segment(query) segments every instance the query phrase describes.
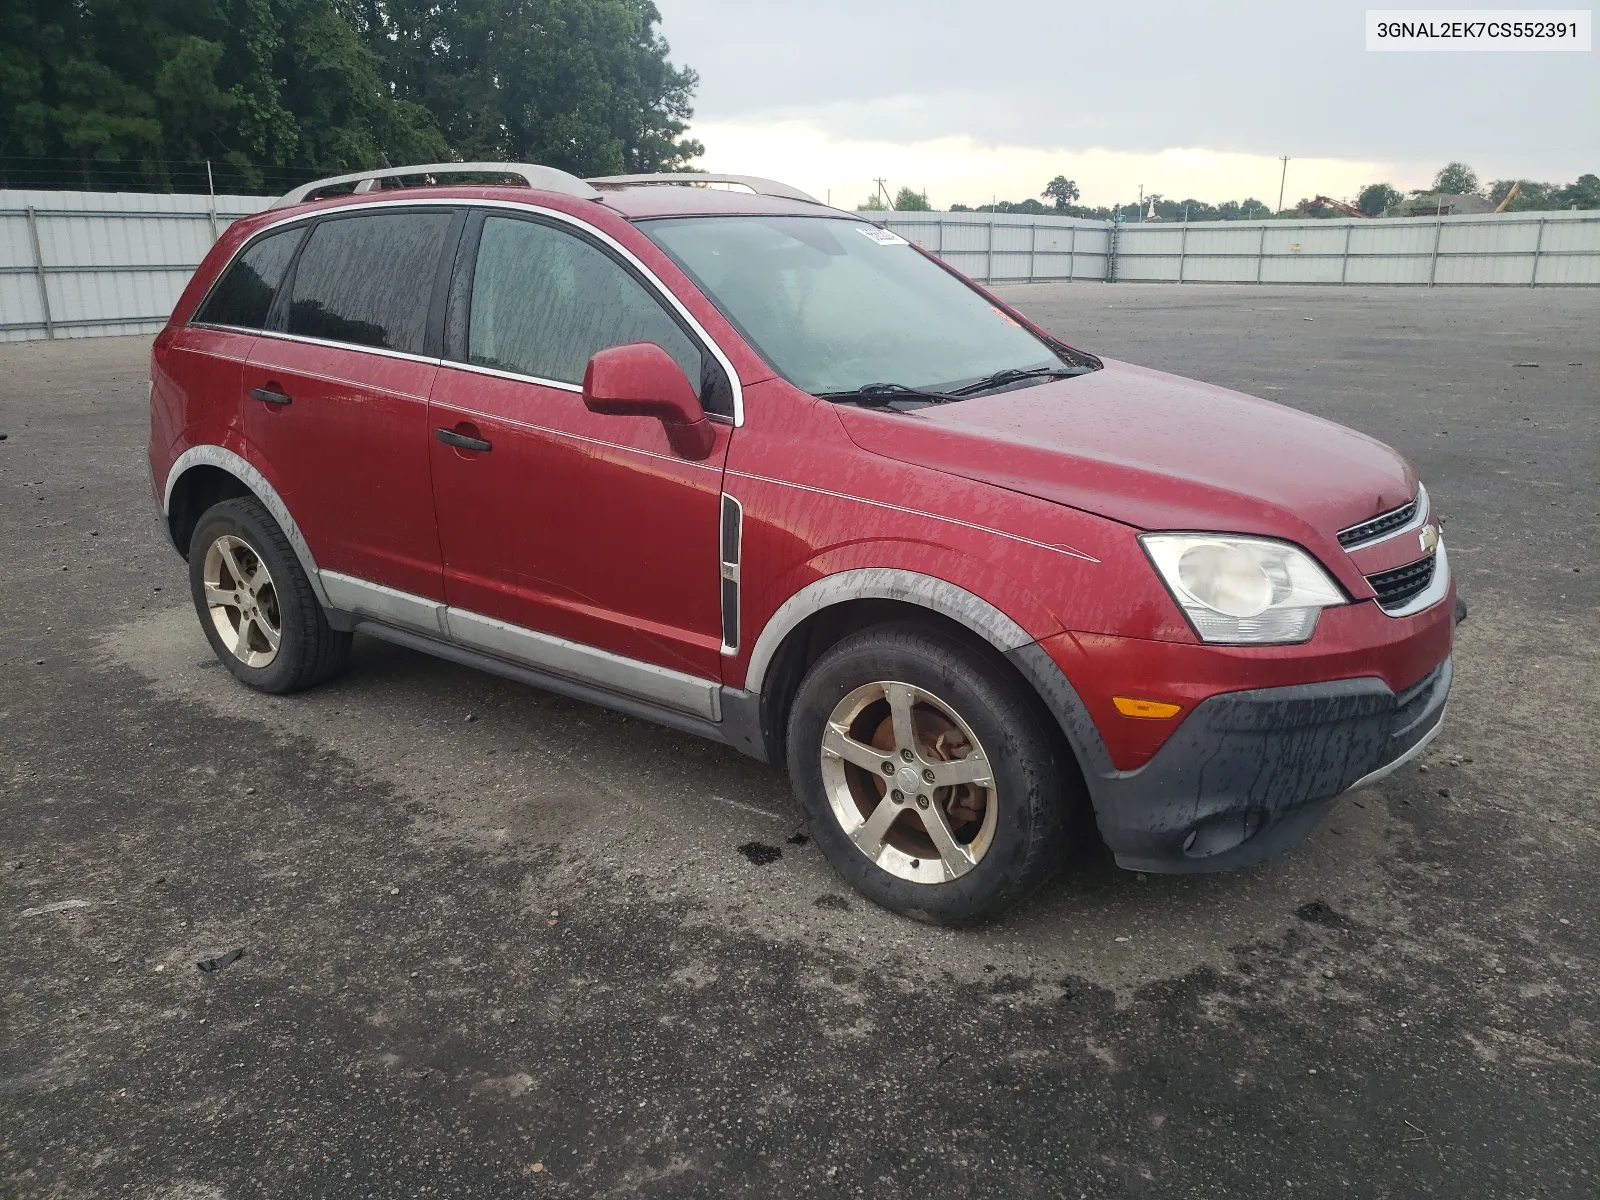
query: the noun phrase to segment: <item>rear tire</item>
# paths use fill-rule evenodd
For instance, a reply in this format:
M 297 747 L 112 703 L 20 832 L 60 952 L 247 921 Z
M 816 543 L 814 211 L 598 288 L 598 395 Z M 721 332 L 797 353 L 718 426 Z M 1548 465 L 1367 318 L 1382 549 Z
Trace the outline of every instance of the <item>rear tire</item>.
M 278 523 L 255 498 L 234 498 L 220 503 L 203 513 L 192 535 L 189 556 L 190 591 L 203 628 L 218 658 L 240 682 L 273 695 L 294 692 L 320 683 L 343 669 L 349 658 L 352 634 L 332 629 L 302 566 Z
M 824 653 L 803 677 L 790 712 L 786 744 L 790 775 L 817 844 L 840 875 L 871 900 L 892 911 L 939 924 L 964 924 L 995 915 L 1022 900 L 1055 872 L 1067 851 L 1067 819 L 1075 775 L 1025 687 L 983 651 L 946 632 L 910 623 L 874 627 L 847 637 Z

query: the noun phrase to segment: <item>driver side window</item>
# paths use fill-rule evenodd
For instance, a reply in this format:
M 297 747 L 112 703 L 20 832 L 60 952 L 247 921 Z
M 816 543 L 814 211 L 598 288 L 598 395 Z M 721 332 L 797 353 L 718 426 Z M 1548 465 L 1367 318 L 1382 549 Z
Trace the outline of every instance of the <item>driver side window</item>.
M 484 222 L 478 248 L 470 303 L 467 307 L 465 358 L 472 364 L 575 385 L 581 384 L 588 360 L 601 349 L 632 342 L 652 342 L 664 348 L 684 372 L 709 411 L 717 411 L 714 397 L 725 389 L 704 387 L 710 365 L 697 344 L 637 278 L 602 250 L 582 238 L 541 222 L 490 215 Z

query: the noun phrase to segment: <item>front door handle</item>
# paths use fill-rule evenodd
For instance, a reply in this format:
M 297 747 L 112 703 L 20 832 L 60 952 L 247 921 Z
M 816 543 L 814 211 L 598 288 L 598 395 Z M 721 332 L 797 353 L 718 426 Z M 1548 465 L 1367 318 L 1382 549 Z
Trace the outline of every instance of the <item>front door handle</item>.
M 282 406 L 291 404 L 292 399 L 288 394 L 266 387 L 259 387 L 250 389 L 250 394 L 253 399 L 263 403 Z
M 492 448 L 491 442 L 485 439 L 464 434 L 448 428 L 437 428 L 436 433 L 437 439 L 445 444 L 460 448 L 478 452 L 489 452 Z

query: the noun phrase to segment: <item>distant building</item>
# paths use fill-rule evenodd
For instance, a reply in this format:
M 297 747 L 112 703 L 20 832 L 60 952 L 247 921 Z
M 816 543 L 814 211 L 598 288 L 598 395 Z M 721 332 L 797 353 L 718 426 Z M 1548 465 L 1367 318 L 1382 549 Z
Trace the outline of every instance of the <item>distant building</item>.
M 1485 197 L 1471 194 L 1430 193 L 1411 196 L 1392 207 L 1384 215 L 1390 217 L 1406 217 L 1479 214 L 1495 212 L 1495 204 Z

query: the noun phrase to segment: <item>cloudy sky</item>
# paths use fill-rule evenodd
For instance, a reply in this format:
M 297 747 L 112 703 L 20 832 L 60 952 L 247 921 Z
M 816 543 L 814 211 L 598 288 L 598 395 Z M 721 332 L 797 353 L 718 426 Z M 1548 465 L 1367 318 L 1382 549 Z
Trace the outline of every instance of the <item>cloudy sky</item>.
M 1285 203 L 1318 193 L 1349 199 L 1362 184 L 1382 179 L 1403 189 L 1424 186 L 1446 160 L 1467 160 L 1483 178 L 1524 177 L 1564 182 L 1600 168 L 1600 61 L 1594 53 L 1370 53 L 1365 50 L 1364 5 L 1341 0 L 1287 2 L 1138 0 L 1122 4 L 1011 0 L 1006 4 L 931 0 L 657 0 L 674 60 L 701 74 L 692 133 L 707 144 L 704 169 L 770 175 L 851 207 L 871 191 L 873 176 L 927 190 L 936 207 L 1034 195 L 1058 172 L 1076 180 L 1090 205 L 1131 201 L 1139 187 L 1174 198 L 1277 200 L 1281 154 L 1290 155 Z

